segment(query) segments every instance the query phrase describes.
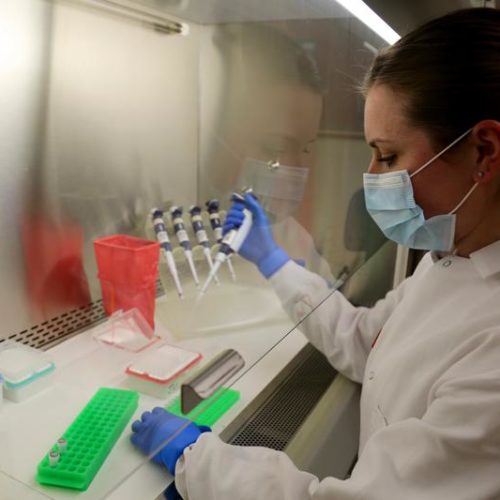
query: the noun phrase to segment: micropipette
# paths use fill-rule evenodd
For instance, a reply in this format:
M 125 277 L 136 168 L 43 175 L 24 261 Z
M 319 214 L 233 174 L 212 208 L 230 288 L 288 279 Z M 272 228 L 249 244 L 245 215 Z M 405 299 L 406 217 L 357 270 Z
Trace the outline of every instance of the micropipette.
M 174 230 L 178 240 L 184 251 L 184 254 L 188 263 L 195 283 L 197 287 L 200 285 L 199 280 L 194 263 L 192 254 L 192 250 L 188 235 L 185 228 L 184 222 L 182 218 L 182 207 L 174 206 L 170 209 Z
M 172 252 L 172 248 L 163 218 L 163 211 L 156 208 L 151 211 L 153 225 L 157 240 L 160 244 L 170 273 L 174 281 L 179 297 L 183 299 L 183 292 L 174 258 Z
M 244 219 L 240 226 L 232 229 L 225 235 L 220 244 L 219 250 L 215 258 L 214 266 L 210 273 L 201 290 L 200 294 L 204 293 L 220 267 L 228 258 L 231 254 L 238 251 L 245 240 L 252 226 L 253 218 L 251 212 L 245 208 L 243 210 Z M 231 198 L 232 201 L 244 200 L 243 195 L 234 192 Z M 251 192 L 251 190 L 247 190 L 243 192 L 246 193 Z
M 204 254 L 209 265 L 210 271 L 213 269 L 213 263 L 211 255 L 210 250 L 209 240 L 205 229 L 201 215 L 201 211 L 200 207 L 196 206 L 191 206 L 189 211 L 191 216 L 192 227 L 199 244 L 202 246 Z M 215 281 L 219 284 L 218 276 L 214 276 Z
M 219 212 L 219 201 L 215 199 L 212 199 L 208 201 L 207 200 L 206 204 L 209 215 L 210 222 L 214 235 L 216 242 L 220 244 L 222 240 L 222 229 L 221 220 Z M 226 260 L 231 276 L 234 281 L 236 280 L 236 275 L 230 258 L 229 256 Z

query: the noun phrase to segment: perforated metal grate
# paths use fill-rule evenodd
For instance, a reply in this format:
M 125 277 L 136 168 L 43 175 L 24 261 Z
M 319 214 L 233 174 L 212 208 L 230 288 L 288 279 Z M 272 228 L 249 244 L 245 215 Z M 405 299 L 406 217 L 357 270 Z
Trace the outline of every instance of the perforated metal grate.
M 286 378 L 281 383 L 245 422 L 235 435 L 230 438 L 228 442 L 235 445 L 250 446 L 262 446 L 278 450 L 283 450 L 334 379 L 337 373 L 322 354 L 310 344 L 303 349 L 304 361 Z
M 39 348 L 71 334 L 104 318 L 105 313 L 101 298 L 99 300 L 74 310 L 65 313 L 39 324 L 9 336 L 8 338 L 34 347 Z
M 78 331 L 89 327 L 105 318 L 106 314 L 102 303 L 102 299 L 98 299 L 92 303 L 64 313 L 51 319 L 6 337 L 8 338 L 36 348 L 41 348 L 72 334 Z M 162 295 L 164 292 L 160 282 L 158 279 L 156 289 L 157 296 Z

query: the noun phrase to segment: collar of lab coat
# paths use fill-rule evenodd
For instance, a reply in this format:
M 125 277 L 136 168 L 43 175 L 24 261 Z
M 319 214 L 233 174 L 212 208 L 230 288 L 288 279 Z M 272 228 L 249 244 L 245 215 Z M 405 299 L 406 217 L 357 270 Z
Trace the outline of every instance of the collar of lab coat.
M 500 272 L 500 241 L 497 241 L 470 254 L 470 260 L 482 278 L 485 279 Z M 431 252 L 432 260 L 435 262 L 451 254 L 445 254 L 438 252 Z

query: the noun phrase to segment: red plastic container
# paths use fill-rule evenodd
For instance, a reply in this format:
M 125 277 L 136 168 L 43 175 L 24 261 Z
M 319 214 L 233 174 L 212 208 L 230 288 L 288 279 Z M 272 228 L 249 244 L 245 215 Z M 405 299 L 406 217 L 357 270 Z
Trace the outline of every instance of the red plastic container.
M 156 293 L 156 282 L 158 278 L 159 243 L 126 235 L 113 235 L 94 240 L 94 248 L 97 262 L 98 276 L 100 281 L 104 308 L 108 315 L 120 309 L 125 311 L 136 307 L 154 329 L 154 316 Z

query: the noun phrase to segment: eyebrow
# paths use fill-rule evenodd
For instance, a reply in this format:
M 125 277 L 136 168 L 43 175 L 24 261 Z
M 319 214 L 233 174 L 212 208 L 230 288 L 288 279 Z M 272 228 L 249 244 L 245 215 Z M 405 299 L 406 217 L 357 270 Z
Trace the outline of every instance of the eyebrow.
M 376 147 L 378 143 L 393 143 L 393 141 L 386 139 L 375 138 L 367 144 L 371 147 Z

